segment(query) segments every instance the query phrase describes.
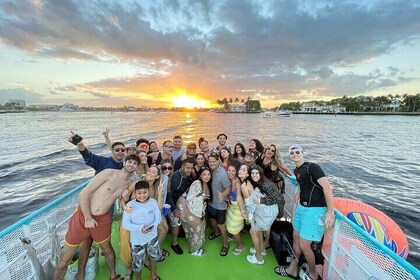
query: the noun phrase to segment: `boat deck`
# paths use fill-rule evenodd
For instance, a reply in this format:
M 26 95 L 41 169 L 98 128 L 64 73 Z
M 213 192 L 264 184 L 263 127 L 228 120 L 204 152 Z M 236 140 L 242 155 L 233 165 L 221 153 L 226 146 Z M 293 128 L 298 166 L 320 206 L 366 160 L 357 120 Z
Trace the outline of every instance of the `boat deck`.
M 169 233 L 164 243 L 163 248 L 167 249 L 171 254 L 166 260 L 157 264 L 157 273 L 163 280 L 174 279 L 182 279 L 186 280 L 191 279 L 222 280 L 246 280 L 250 279 L 267 280 L 274 280 L 291 279 L 286 277 L 281 277 L 274 273 L 274 269 L 277 263 L 273 253 L 271 249 L 267 250 L 267 254 L 264 265 L 251 264 L 247 262 L 246 255 L 249 254 L 249 248 L 252 247 L 252 241 L 249 234 L 242 234 L 241 236 L 248 248 L 238 256 L 233 255 L 233 250 L 236 246 L 236 242 L 230 242 L 229 254 L 225 257 L 220 256 L 219 252 L 222 246 L 222 241 L 221 237 L 211 240 L 206 239 L 205 249 L 207 250 L 205 256 L 199 257 L 189 256 L 185 237 L 178 239 L 180 245 L 184 251 L 184 255 L 176 255 L 170 247 L 171 237 Z M 112 236 L 112 244 L 116 253 L 117 273 L 125 276 L 126 268 L 119 258 L 119 223 L 115 221 Z M 95 279 L 98 280 L 109 279 L 109 271 L 105 263 L 104 257 L 99 255 L 99 269 Z M 150 272 L 147 268 L 142 271 L 142 279 L 149 279 Z M 212 229 L 207 227 L 206 236 L 208 236 Z

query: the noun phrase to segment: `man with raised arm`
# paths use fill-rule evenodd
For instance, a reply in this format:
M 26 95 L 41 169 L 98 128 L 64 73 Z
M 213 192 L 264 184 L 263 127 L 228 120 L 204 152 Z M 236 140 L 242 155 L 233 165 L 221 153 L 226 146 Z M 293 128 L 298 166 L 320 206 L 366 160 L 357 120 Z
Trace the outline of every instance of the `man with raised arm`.
M 318 279 L 318 273 L 315 268 L 315 256 L 311 247 L 313 241 L 320 242 L 325 230 L 330 229 L 333 225 L 335 220 L 332 189 L 325 174 L 319 165 L 314 163 L 304 161 L 304 151 L 300 145 L 294 144 L 289 149 L 289 155 L 296 165 L 294 172 L 300 187 L 300 200 L 294 215 L 293 226 L 293 249 L 297 260 L 293 259 L 288 267 L 282 266 L 275 267 L 275 272 L 280 275 L 296 279 L 299 279 L 297 261 L 302 254 L 304 254 L 310 270 L 305 272 L 310 279 Z
M 109 209 L 128 187 L 131 181 L 130 179 L 140 162 L 138 155 L 128 155 L 123 170 L 107 169 L 97 174 L 80 193 L 80 205 L 72 216 L 69 222 L 69 227 L 65 237 L 65 241 L 59 262 L 54 274 L 54 279 L 59 280 L 63 279 L 67 270 L 68 265 L 72 259 L 79 245 L 87 239 L 91 237 L 100 246 L 110 272 L 111 279 L 121 279 L 121 276 L 116 274 L 115 269 L 115 253 L 112 247 L 110 240 L 112 221 L 112 216 Z
M 106 140 L 108 138 L 107 144 L 111 150 L 112 156 L 108 157 L 97 155 L 88 150 L 83 141 L 81 137 L 76 134 L 72 131 L 68 141 L 74 144 L 78 149 L 84 160 L 85 164 L 91 167 L 95 170 L 95 175 L 102 171 L 106 169 L 123 169 L 123 160 L 126 154 L 125 146 L 123 142 L 117 142 L 111 143 L 108 136 L 109 134 L 109 130 L 107 127 L 103 133 Z M 76 280 L 83 280 L 85 276 L 85 271 L 89 253 L 93 241 L 90 236 L 82 245 L 80 249 L 78 263 L 78 271 L 76 275 Z M 76 137 L 80 137 L 78 141 L 73 142 Z M 113 207 L 111 206 L 110 210 L 112 215 L 113 211 Z

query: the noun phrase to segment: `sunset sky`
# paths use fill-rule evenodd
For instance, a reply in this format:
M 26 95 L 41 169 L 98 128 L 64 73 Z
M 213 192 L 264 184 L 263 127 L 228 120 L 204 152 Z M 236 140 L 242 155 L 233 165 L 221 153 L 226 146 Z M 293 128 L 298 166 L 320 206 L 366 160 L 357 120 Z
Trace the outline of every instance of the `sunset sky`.
M 400 94 L 420 93 L 420 1 L 312 1 L 281 0 L 243 1 L 173 1 L 81 1 L 14 1 L 0 0 L 0 104 L 11 98 L 24 99 L 27 104 L 62 104 L 66 102 L 86 106 L 189 106 L 208 107 L 224 97 L 255 97 L 260 99 L 264 107 L 273 107 L 285 102 L 319 99 L 327 100 L 342 96 Z

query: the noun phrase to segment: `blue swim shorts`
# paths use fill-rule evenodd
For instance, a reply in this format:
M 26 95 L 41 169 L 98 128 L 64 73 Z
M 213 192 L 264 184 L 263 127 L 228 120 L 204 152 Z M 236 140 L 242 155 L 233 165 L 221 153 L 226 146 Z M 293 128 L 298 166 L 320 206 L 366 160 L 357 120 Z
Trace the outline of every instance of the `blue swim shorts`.
M 315 241 L 320 242 L 325 231 L 324 218 L 327 211 L 327 207 L 306 207 L 298 204 L 294 217 L 293 226 L 294 230 L 298 231 L 300 237 L 306 240 Z

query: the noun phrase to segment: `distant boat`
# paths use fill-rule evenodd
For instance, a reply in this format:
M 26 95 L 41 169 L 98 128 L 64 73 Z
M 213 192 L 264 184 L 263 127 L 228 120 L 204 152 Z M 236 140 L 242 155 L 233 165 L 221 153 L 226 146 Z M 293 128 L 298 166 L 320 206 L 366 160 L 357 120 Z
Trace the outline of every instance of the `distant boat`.
M 286 110 L 287 111 L 283 110 L 277 110 L 276 113 L 278 115 L 286 117 L 290 117 L 292 113 L 290 111 Z
M 262 116 L 265 118 L 271 118 L 272 117 L 272 113 L 271 112 L 267 112 Z
M 75 109 L 70 107 L 64 106 L 62 106 L 59 110 L 59 112 L 74 112 L 75 110 Z

